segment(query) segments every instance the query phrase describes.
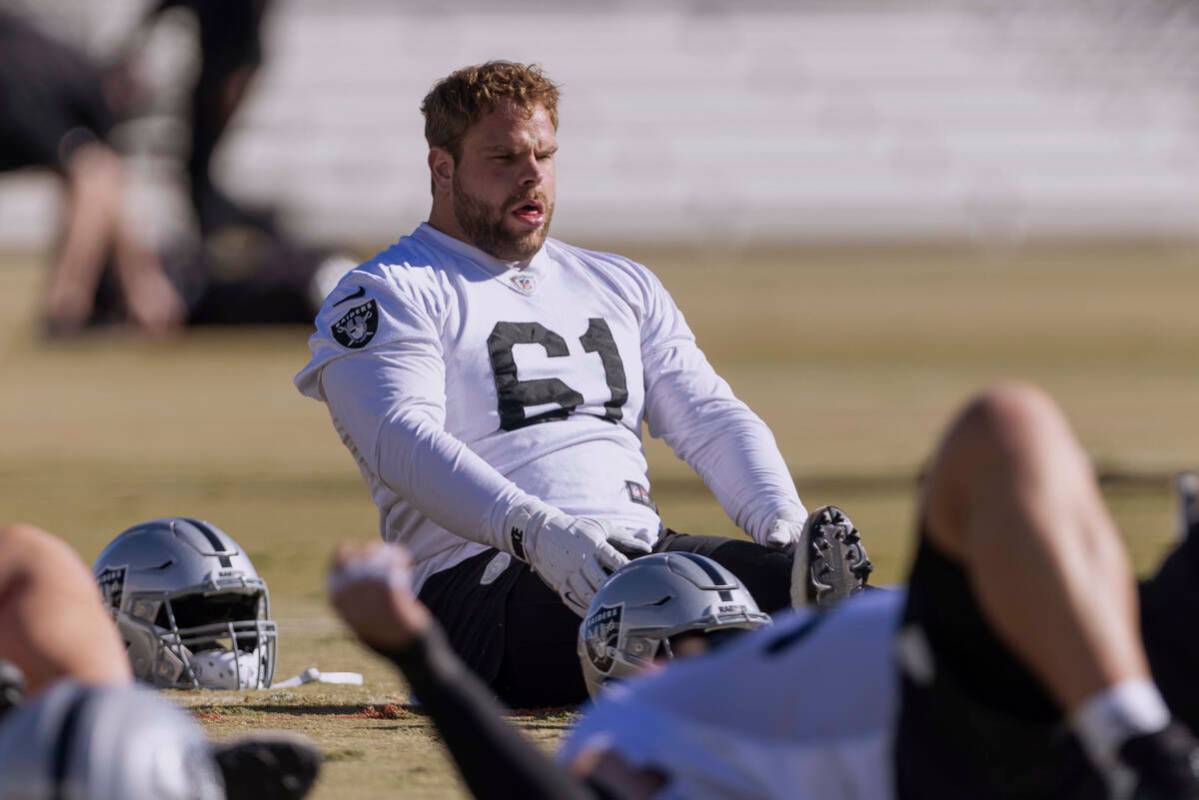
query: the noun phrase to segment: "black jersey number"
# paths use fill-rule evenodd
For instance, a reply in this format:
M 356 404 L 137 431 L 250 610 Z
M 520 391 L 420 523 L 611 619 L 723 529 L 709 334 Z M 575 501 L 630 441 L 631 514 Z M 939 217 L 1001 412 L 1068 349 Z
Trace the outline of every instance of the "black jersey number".
M 535 322 L 498 322 L 488 338 L 488 348 L 497 392 L 501 430 L 510 431 L 534 424 L 567 418 L 583 401 L 583 395 L 558 378 L 523 380 L 518 378 L 513 349 L 516 344 L 540 344 L 550 359 L 570 355 L 566 341 L 558 334 Z M 614 422 L 622 420 L 622 407 L 628 400 L 627 381 L 620 355 L 607 322 L 601 318 L 590 318 L 588 330 L 579 338 L 585 353 L 598 353 L 611 397 L 605 404 L 604 418 Z M 530 416 L 525 412 L 528 407 L 555 403 L 559 407 Z

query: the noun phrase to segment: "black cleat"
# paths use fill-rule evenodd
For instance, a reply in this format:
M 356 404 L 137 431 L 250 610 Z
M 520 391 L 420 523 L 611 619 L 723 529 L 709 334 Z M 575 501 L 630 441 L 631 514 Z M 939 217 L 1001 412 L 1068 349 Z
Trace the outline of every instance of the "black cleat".
M 1156 733 L 1133 737 L 1120 748 L 1120 761 L 1136 775 L 1136 788 L 1132 796 L 1132 800 L 1199 800 L 1199 742 L 1181 725 L 1174 724 Z
M 318 777 L 323 757 L 319 749 L 305 737 L 284 732 L 257 733 L 228 742 L 213 742 L 212 754 L 223 776 L 228 800 L 298 800 L 306 796 Z
M 818 508 L 809 515 L 804 526 L 802 538 L 796 550 L 796 557 L 792 575 L 792 598 L 796 598 L 801 580 L 807 604 L 823 609 L 830 607 L 863 589 L 866 585 L 873 566 L 867 557 L 859 532 L 841 508 L 831 505 Z
M 23 673 L 11 662 L 0 660 L 0 718 L 23 701 L 25 694 L 25 685 Z

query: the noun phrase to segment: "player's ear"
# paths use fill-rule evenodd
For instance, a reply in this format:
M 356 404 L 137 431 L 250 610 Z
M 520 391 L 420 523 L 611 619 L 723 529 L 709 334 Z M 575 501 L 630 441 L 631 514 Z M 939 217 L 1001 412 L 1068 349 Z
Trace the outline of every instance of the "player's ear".
M 455 165 L 453 156 L 448 150 L 438 147 L 434 147 L 429 150 L 428 161 L 433 187 L 435 192 L 439 189 L 448 191 L 452 183 Z

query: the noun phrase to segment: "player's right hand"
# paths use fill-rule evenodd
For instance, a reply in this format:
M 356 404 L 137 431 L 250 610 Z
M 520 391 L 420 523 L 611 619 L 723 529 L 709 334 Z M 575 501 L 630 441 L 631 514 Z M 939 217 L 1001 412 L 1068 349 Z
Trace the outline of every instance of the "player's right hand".
M 609 525 L 608 541 L 621 552 L 630 557 L 636 557 L 650 554 L 658 540 L 658 533 L 649 529 L 631 529 L 616 525 Z
M 807 515 L 806 510 L 802 508 L 786 507 L 778 512 L 767 528 L 761 544 L 773 550 L 783 550 L 792 545 L 796 545 L 801 541 Z
M 527 562 L 538 576 L 558 594 L 566 605 L 582 617 L 595 593 L 613 571 L 629 561 L 607 541 L 614 531 L 608 524 L 594 518 L 569 516 L 543 503 L 534 502 L 512 508 L 505 519 L 505 541 L 511 554 Z

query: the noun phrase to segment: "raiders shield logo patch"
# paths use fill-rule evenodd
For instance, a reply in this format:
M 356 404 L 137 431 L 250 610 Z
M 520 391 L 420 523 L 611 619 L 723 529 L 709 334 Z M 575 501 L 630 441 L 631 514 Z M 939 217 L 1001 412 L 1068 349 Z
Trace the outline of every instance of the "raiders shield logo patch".
M 378 321 L 378 310 L 374 299 L 351 309 L 332 325 L 331 331 L 334 338 L 338 343 L 347 348 L 356 349 L 364 347 L 373 337 L 377 331 Z
M 123 589 L 127 570 L 127 566 L 119 566 L 105 569 L 97 575 L 97 579 L 105 605 L 114 611 L 120 609 L 123 597 Z
M 614 661 L 613 653 L 619 640 L 624 603 L 614 606 L 602 606 L 587 618 L 583 625 L 583 638 L 587 656 L 595 668 L 606 675 L 612 668 Z

